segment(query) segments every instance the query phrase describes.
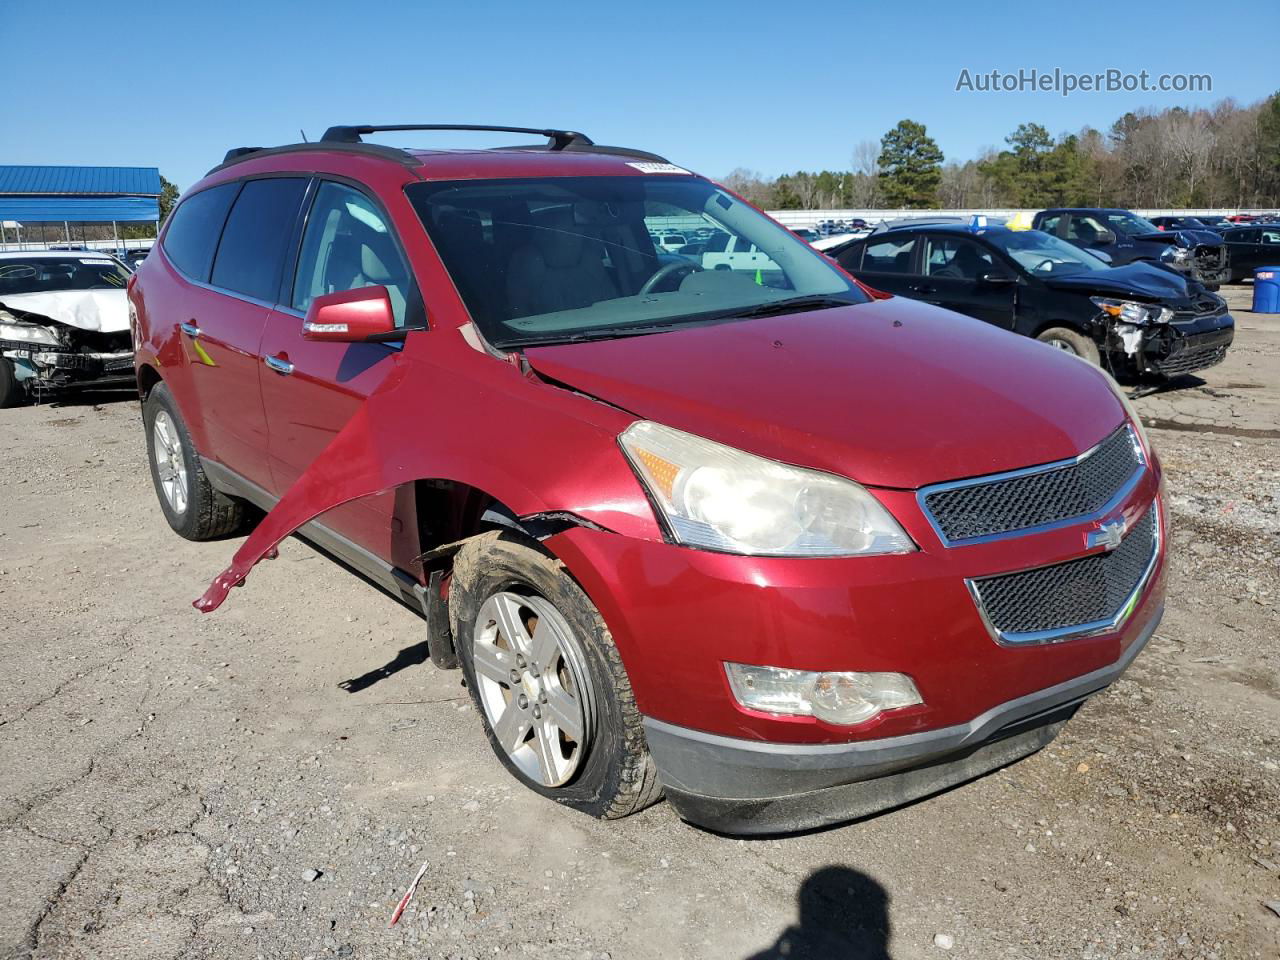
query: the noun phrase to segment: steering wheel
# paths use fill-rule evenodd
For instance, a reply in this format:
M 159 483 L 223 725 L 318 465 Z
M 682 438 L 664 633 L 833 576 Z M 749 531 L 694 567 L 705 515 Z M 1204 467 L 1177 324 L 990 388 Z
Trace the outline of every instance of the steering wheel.
M 699 272 L 705 269 L 697 262 L 684 260 L 684 261 L 668 263 L 661 267 L 642 285 L 637 295 L 646 295 L 651 293 L 666 279 L 682 272 L 687 273 Z

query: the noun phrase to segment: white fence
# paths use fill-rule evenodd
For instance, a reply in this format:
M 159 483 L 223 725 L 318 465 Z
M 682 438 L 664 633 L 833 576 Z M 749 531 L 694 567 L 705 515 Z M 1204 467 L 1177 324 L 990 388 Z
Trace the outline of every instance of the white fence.
M 107 251 L 149 249 L 156 243 L 154 238 L 139 239 L 101 240 L 85 241 L 73 240 L 68 243 L 65 239 L 60 240 L 55 238 L 43 243 L 23 241 L 15 242 L 11 239 L 5 242 L 0 242 L 0 252 L 53 250 L 73 248 Z M 8 234 L 10 238 L 14 237 L 14 231 L 9 229 Z

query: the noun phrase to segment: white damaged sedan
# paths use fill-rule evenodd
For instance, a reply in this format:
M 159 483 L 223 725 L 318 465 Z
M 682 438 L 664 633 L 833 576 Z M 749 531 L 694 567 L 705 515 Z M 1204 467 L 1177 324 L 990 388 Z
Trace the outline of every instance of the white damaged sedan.
M 131 273 L 112 256 L 88 251 L 0 252 L 0 408 L 71 386 L 113 386 L 133 383 L 133 348 L 129 325 L 126 286 Z

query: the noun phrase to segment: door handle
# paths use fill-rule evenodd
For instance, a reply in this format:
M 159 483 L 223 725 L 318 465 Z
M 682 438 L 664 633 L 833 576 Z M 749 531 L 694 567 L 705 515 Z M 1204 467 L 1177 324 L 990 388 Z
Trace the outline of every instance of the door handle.
M 286 359 L 278 356 L 267 356 L 262 359 L 268 368 L 280 375 L 290 375 L 294 370 L 294 365 Z
M 926 283 L 924 284 L 917 284 L 910 287 L 911 290 L 921 293 L 931 293 L 935 292 L 935 288 L 931 285 Z
M 185 322 L 180 324 L 180 330 L 185 334 L 194 339 L 199 338 L 203 331 L 198 327 L 194 321 L 190 322 Z

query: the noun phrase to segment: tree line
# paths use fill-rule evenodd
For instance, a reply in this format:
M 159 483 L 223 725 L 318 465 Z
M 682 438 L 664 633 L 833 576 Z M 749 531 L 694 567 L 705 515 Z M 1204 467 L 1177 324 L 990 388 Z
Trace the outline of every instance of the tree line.
M 771 179 L 741 167 L 732 171 L 722 182 L 764 209 L 989 208 L 1042 208 L 1052 206 L 1263 208 L 1280 208 L 1280 97 L 1278 93 L 1249 106 L 1227 99 L 1208 109 L 1169 108 L 1125 113 L 1104 132 L 1092 127 L 1054 137 L 1041 123 L 1024 122 L 1005 138 L 1004 149 L 988 148 L 976 159 L 948 161 L 923 124 L 904 118 L 878 141 L 862 141 L 853 149 L 849 170 L 799 171 Z

